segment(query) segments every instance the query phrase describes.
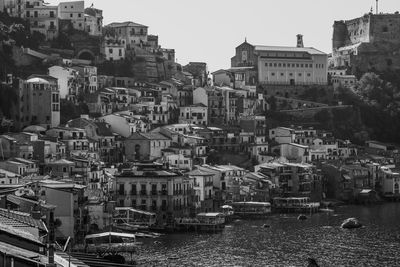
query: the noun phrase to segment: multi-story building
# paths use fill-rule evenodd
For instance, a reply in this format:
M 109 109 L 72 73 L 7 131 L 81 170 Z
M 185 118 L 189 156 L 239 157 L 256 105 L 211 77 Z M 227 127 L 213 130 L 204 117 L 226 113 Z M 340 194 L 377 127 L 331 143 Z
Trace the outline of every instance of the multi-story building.
M 183 123 L 201 125 L 207 125 L 208 121 L 208 110 L 207 106 L 201 103 L 197 103 L 199 104 L 194 104 L 189 106 L 181 107 L 180 108 L 180 112 L 179 123 Z
M 128 137 L 132 134 L 141 132 L 144 133 L 148 131 L 150 127 L 150 125 L 142 120 L 140 116 L 131 114 L 121 113 L 114 113 L 112 114 L 106 115 L 100 118 L 100 121 L 108 123 L 111 127 L 112 131 L 124 137 Z
M 92 7 L 84 9 L 84 17 L 85 31 L 90 34 L 88 35 L 95 36 L 100 36 L 102 35 L 103 21 L 103 11 Z
M 277 193 L 278 195 L 288 197 L 309 197 L 316 200 L 321 200 L 322 194 L 322 189 L 321 176 L 314 165 L 302 163 L 290 163 L 272 162 L 255 166 L 255 171 L 266 175 L 273 184 L 278 188 Z
M 147 43 L 148 31 L 148 26 L 143 25 L 133 22 L 127 22 L 119 23 L 115 22 L 108 25 L 106 26 L 112 28 L 114 31 L 115 36 L 119 39 L 121 39 L 123 44 L 126 45 L 127 49 L 131 49 L 135 46 L 140 46 L 141 44 L 145 44 Z
M 80 128 L 60 127 L 54 127 L 46 132 L 46 135 L 50 137 L 57 137 L 59 141 L 63 142 L 66 146 L 67 154 L 78 154 L 87 153 L 89 150 L 89 141 L 87 138 L 86 131 Z
M 72 68 L 79 72 L 79 83 L 81 86 L 80 90 L 79 88 L 79 93 L 83 93 L 90 94 L 95 93 L 98 89 L 97 71 L 97 67 L 93 66 L 75 66 Z
M 125 153 L 126 159 L 131 161 L 138 160 L 153 160 L 162 156 L 162 150 L 171 147 L 171 139 L 159 133 L 132 133 L 125 141 Z
M 192 194 L 193 186 L 188 179 L 179 174 L 163 169 L 163 165 L 159 164 L 138 164 L 133 172 L 126 172 L 116 176 L 116 200 L 118 206 L 137 208 L 141 210 L 154 212 L 157 216 L 157 222 L 160 224 L 170 221 L 175 217 L 185 217 L 189 215 L 191 204 L 192 206 Z
M 296 47 L 270 46 L 253 46 L 246 41 L 236 48 L 236 55 L 232 58 L 231 63 L 232 67 L 237 68 L 257 68 L 257 81 L 262 84 L 277 85 L 296 85 L 327 84 L 327 69 L 328 59 L 327 54 L 320 51 L 312 47 L 303 47 L 302 35 L 297 35 L 298 41 Z M 235 73 L 235 80 L 244 80 L 243 77 L 236 77 Z M 245 78 L 248 80 L 255 79 L 249 75 Z
M 51 6 L 47 5 L 41 0 L 35 0 L 33 1 L 26 1 L 25 8 L 25 18 L 30 22 L 30 28 L 31 32 L 38 32 L 46 36 L 46 40 L 52 40 L 58 36 L 58 10 L 57 6 Z
M 61 221 L 56 238 L 61 238 L 65 239 L 69 237 L 73 238 L 77 242 L 82 242 L 85 235 L 89 231 L 88 218 L 88 214 L 86 208 L 88 198 L 84 196 L 84 192 L 85 186 L 69 183 L 59 182 L 52 180 L 41 180 L 34 189 L 41 200 L 43 200 L 48 204 L 55 205 L 54 218 Z
M 16 128 L 21 130 L 26 127 L 33 124 L 38 124 L 48 128 L 58 126 L 60 122 L 60 104 L 59 89 L 56 78 L 45 75 L 30 75 L 27 80 L 18 79 L 18 92 L 17 90 L 18 97 L 17 108 L 13 114 L 13 118 Z
M 78 84 L 78 80 L 79 72 L 71 68 L 59 66 L 53 66 L 48 68 L 48 75 L 57 78 L 57 80 L 60 92 L 60 98 L 63 99 L 71 100 L 75 100 L 78 93 L 79 86 Z
M 73 28 L 77 30 L 83 31 L 85 30 L 84 5 L 84 1 L 72 1 L 70 2 L 60 2 L 58 6 L 58 16 L 60 20 L 70 21 L 72 25 Z
M 124 43 L 123 45 L 121 40 L 117 40 L 111 39 L 110 38 L 104 40 L 102 48 L 102 53 L 106 61 L 114 61 L 123 60 L 125 57 L 125 47 Z
M 215 210 L 214 203 L 215 193 L 214 188 L 214 184 L 213 180 L 216 173 L 205 170 L 197 169 L 187 173 L 188 177 L 192 180 L 193 188 L 195 194 L 194 198 L 193 203 L 196 209 L 196 212 L 210 212 Z

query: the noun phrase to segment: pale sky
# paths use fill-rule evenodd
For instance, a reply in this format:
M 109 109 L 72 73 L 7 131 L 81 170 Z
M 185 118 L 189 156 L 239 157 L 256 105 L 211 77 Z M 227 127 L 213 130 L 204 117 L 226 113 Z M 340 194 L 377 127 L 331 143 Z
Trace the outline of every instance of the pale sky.
M 362 16 L 370 11 L 372 6 L 375 12 L 376 0 L 231 0 L 85 0 L 85 7 L 89 7 L 93 3 L 95 8 L 103 9 L 104 25 L 115 22 L 131 21 L 149 26 L 149 34 L 159 35 L 159 44 L 165 48 L 175 48 L 177 62 L 184 65 L 191 61 L 197 61 L 206 62 L 210 72 L 223 68 L 230 68 L 230 58 L 235 54 L 235 47 L 242 43 L 246 37 L 248 42 L 254 45 L 273 45 L 296 46 L 296 34 L 304 34 L 304 45 L 314 47 L 327 53 L 331 53 L 332 26 L 335 20 L 346 20 Z M 388 13 L 393 13 L 400 10 L 400 0 L 379 0 L 379 12 Z M 52 4 L 66 1 L 48 0 Z

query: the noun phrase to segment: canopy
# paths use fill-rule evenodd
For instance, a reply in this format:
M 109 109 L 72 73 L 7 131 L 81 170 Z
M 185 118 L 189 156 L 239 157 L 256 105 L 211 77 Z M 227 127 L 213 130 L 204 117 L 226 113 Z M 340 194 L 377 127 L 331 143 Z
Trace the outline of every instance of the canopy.
M 37 83 L 46 84 L 50 84 L 48 81 L 42 78 L 35 77 L 37 78 L 32 78 L 28 80 L 27 79 L 27 83 Z
M 225 209 L 233 209 L 232 206 L 228 205 L 224 205 L 220 208 Z
M 112 232 L 104 232 L 102 233 L 87 235 L 86 234 L 85 239 L 91 239 L 104 237 L 111 236 L 115 236 L 127 238 L 133 238 L 137 237 L 133 234 L 124 233 Z

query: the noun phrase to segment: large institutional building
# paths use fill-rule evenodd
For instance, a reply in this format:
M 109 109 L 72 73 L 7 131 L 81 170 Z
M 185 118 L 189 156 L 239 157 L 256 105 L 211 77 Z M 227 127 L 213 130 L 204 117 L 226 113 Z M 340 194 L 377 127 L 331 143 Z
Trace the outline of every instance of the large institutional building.
M 257 80 L 259 84 L 288 85 L 308 85 L 319 84 L 323 85 L 327 84 L 327 68 L 328 54 L 311 47 L 304 47 L 303 44 L 302 36 L 298 34 L 297 47 L 251 45 L 246 41 L 237 47 L 235 56 L 231 60 L 231 70 L 235 72 L 235 81 L 243 79 L 252 82 Z

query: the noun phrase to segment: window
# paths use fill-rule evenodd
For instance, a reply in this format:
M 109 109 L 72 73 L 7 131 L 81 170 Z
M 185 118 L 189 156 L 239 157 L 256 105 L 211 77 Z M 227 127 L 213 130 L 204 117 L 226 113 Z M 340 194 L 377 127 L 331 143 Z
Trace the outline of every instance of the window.
M 284 73 L 281 73 L 281 76 L 284 76 Z
M 119 49 L 119 56 L 122 56 L 122 49 Z
M 274 67 L 277 67 L 277 63 L 274 63 Z
M 283 63 L 283 67 L 286 67 L 286 63 Z
M 297 69 L 299 66 L 299 64 L 296 64 Z
M 289 73 L 289 76 L 293 76 L 293 73 Z
M 113 49 L 111 47 L 109 50 L 110 55 L 111 54 L 113 53 Z
M 278 63 L 278 67 L 281 67 L 281 63 Z
M 81 14 L 79 12 L 78 17 L 81 18 Z
M 72 12 L 70 15 L 70 18 L 74 17 L 73 16 Z
M 275 73 L 273 72 L 272 71 L 271 76 L 275 76 Z
M 268 63 L 265 63 L 265 66 L 268 67 Z
M 302 75 L 302 73 L 298 73 L 298 76 L 301 77 Z
M 269 67 L 272 67 L 273 66 L 272 63 L 269 63 Z
M 50 17 L 53 18 L 54 16 L 54 11 L 50 11 Z
M 306 76 L 311 77 L 311 74 L 309 73 L 306 74 L 308 75 Z
M 301 64 L 300 67 L 303 68 L 304 66 L 304 64 Z

